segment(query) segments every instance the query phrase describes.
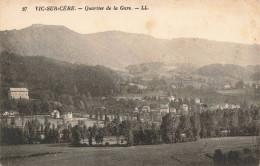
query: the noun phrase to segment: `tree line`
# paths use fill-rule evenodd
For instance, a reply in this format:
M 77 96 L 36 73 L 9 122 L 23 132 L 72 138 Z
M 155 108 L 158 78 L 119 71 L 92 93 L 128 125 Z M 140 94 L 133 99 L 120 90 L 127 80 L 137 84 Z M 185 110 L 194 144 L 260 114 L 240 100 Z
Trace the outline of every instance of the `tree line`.
M 79 145 L 81 141 L 88 139 L 88 144 L 93 146 L 93 140 L 95 140 L 96 144 L 102 145 L 105 137 L 116 137 L 118 145 L 122 143 L 129 146 L 136 145 L 150 144 L 171 143 L 195 141 L 201 138 L 207 138 L 227 136 L 255 136 L 259 135 L 259 107 L 252 107 L 247 109 L 219 110 L 212 111 L 208 110 L 201 113 L 195 112 L 185 115 L 178 115 L 171 113 L 166 114 L 162 119 L 162 122 L 159 126 L 154 123 L 142 122 L 139 117 L 135 120 L 128 120 L 120 121 L 119 114 L 115 115 L 114 119 L 112 120 L 105 114 L 104 126 L 95 125 L 88 127 L 87 126 L 84 121 L 79 121 L 77 125 L 73 127 L 69 124 L 63 123 L 56 126 L 45 120 L 44 124 L 41 124 L 37 119 L 35 120 L 27 121 L 23 128 L 16 128 L 13 120 L 9 126 L 6 119 L 1 119 L 1 144 L 16 144 L 37 143 L 35 142 L 45 143 L 70 142 Z

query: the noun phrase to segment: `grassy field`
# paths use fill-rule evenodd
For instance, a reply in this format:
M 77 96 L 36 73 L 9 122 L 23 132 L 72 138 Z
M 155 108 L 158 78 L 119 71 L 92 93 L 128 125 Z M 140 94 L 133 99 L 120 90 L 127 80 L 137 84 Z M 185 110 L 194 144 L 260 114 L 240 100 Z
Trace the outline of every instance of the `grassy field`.
M 235 90 L 227 90 L 215 91 L 223 95 L 228 95 L 232 96 L 241 95 L 245 93 L 245 90 L 233 89 Z
M 204 139 L 194 142 L 172 144 L 133 146 L 135 147 L 83 147 L 79 148 L 73 147 L 68 147 L 68 144 L 48 144 L 30 145 L 8 146 L 1 146 L 1 165 L 35 165 L 40 166 L 63 165 L 97 165 L 95 166 L 104 165 L 132 165 L 189 165 L 213 165 L 212 159 L 206 156 L 206 154 L 213 156 L 215 150 L 220 149 L 225 152 L 231 150 L 241 150 L 246 147 L 251 148 L 258 148 L 257 144 L 259 143 L 259 137 L 227 137 L 221 138 Z M 40 155 L 36 157 L 31 157 L 35 155 L 40 153 Z M 10 157 L 14 157 L 14 159 L 10 159 Z

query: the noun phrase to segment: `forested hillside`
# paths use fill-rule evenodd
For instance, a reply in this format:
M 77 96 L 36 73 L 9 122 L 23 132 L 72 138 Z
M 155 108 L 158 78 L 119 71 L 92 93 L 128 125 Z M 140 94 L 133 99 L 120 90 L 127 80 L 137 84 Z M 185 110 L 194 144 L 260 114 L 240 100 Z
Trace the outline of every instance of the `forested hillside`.
M 104 96 L 111 95 L 118 92 L 117 82 L 120 78 L 117 74 L 108 68 L 101 66 L 94 66 L 78 65 L 37 56 L 20 56 L 6 52 L 1 52 L 0 57 L 1 85 L 1 98 L 6 99 L 8 90 L 11 87 L 27 87 L 29 90 L 29 95 L 31 99 L 36 99 L 54 101 L 61 101 L 62 103 L 62 98 L 71 98 L 91 96 Z
M 257 71 L 259 71 L 259 66 L 251 66 L 252 69 L 250 70 L 246 67 L 238 66 L 240 65 L 228 64 L 224 64 L 226 65 L 220 64 L 210 64 L 212 65 L 208 65 L 201 67 L 195 71 L 195 73 L 208 77 L 217 78 L 221 78 L 228 77 L 233 79 L 242 80 L 253 80 L 255 79 L 254 76 Z

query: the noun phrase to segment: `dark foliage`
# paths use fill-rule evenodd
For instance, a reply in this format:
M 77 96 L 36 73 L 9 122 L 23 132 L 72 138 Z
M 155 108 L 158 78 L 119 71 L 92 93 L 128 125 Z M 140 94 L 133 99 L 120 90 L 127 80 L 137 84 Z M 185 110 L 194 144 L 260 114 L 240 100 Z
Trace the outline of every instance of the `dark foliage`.
M 1 97 L 7 98 L 7 90 L 11 87 L 15 87 L 24 86 L 29 87 L 30 93 L 30 97 L 36 99 L 43 99 L 50 100 L 61 101 L 64 95 L 68 95 L 74 98 L 81 92 L 81 94 L 86 94 L 90 93 L 92 95 L 103 96 L 118 92 L 118 88 L 116 82 L 120 77 L 114 72 L 108 68 L 101 66 L 94 66 L 78 65 L 55 60 L 37 56 L 26 57 L 20 56 L 6 52 L 1 52 L 0 57 L 0 63 L 2 79 L 2 85 L 3 89 Z

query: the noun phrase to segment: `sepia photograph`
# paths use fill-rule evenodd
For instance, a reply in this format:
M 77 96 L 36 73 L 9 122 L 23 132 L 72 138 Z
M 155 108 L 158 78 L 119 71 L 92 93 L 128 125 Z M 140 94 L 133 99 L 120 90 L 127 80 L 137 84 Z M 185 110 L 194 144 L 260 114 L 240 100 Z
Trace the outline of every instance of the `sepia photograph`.
M 90 0 L 0 0 L 0 166 L 207 166 L 260 166 L 260 6 L 260 0 Z

